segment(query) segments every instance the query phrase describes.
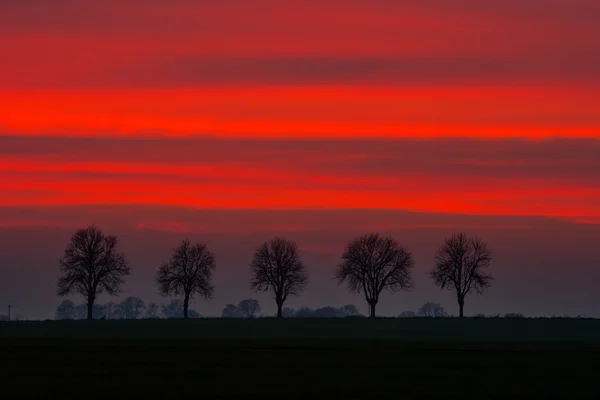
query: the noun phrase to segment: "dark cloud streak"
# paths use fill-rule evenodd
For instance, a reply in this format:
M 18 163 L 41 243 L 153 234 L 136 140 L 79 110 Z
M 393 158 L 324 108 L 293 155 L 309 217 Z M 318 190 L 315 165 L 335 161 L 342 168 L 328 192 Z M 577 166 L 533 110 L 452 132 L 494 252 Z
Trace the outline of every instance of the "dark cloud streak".
M 124 88 L 199 85 L 285 84 L 334 83 L 405 85 L 553 82 L 600 82 L 600 5 L 588 0 L 433 1 L 398 0 L 301 2 L 284 6 L 272 1 L 254 3 L 239 0 L 228 2 L 178 0 L 174 2 L 145 2 L 142 8 L 138 2 L 63 1 L 3 1 L 0 10 L 0 49 L 8 55 L 0 72 L 0 88 L 49 87 L 72 88 L 120 87 Z M 32 65 L 45 65 L 44 69 L 31 68 Z
M 322 172 L 345 175 L 357 174 L 392 177 L 397 174 L 434 174 L 513 179 L 547 179 L 596 186 L 600 183 L 600 140 L 583 140 L 566 139 L 537 141 L 510 139 L 494 140 L 448 139 L 424 140 L 407 139 L 399 140 L 284 140 L 234 140 L 110 139 L 0 137 L 0 158 L 18 160 L 28 159 L 60 163 L 64 162 L 147 163 L 177 166 L 209 165 L 213 167 L 269 168 L 286 170 Z
M 600 53 L 587 54 L 583 53 L 565 60 L 559 54 L 555 58 L 541 57 L 517 57 L 510 59 L 483 57 L 423 58 L 304 58 L 205 59 L 193 57 L 159 63 L 134 71 L 113 71 L 114 76 L 122 85 L 143 87 L 149 85 L 181 86 L 186 84 L 195 85 L 245 85 L 323 84 L 355 84 L 398 85 L 405 86 L 507 83 L 520 84 L 562 82 L 582 83 L 588 81 L 600 82 Z

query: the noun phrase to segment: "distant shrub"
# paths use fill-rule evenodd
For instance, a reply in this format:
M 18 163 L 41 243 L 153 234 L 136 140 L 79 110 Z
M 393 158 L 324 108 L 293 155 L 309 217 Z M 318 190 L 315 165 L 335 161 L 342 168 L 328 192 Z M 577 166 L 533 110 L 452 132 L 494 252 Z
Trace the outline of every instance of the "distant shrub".
M 315 309 L 303 307 L 294 312 L 293 317 L 298 318 L 337 318 L 356 317 L 360 316 L 358 310 L 356 306 L 350 304 L 340 307 L 326 306 Z
M 504 315 L 504 318 L 525 318 L 525 316 L 521 313 L 508 313 Z
M 294 317 L 299 318 L 310 318 L 314 316 L 314 310 L 310 308 L 306 307 L 302 307 L 296 311 Z
M 447 317 L 448 315 L 442 306 L 438 303 L 426 302 L 417 312 L 417 316 L 422 317 L 428 317 L 432 318 Z
M 417 316 L 415 312 L 411 311 L 404 311 L 398 315 L 398 318 L 414 318 Z
M 479 314 L 475 314 L 473 317 L 473 318 L 482 319 L 486 318 L 486 315 L 482 313 L 477 313 Z

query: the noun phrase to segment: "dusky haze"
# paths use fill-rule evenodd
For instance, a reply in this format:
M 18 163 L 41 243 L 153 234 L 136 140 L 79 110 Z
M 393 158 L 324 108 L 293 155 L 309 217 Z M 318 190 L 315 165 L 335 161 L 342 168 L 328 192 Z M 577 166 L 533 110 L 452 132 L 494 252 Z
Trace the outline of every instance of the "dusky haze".
M 14 313 L 30 318 L 50 318 L 60 300 L 55 294 L 59 258 L 74 230 L 92 224 L 120 237 L 120 249 L 128 254 L 133 269 L 123 293 L 159 302 L 153 274 L 182 238 L 206 242 L 217 258 L 215 299 L 191 305 L 204 315 L 218 315 L 225 304 L 256 296 L 267 313 L 276 310 L 268 295 L 255 295 L 250 292 L 248 267 L 254 248 L 276 234 L 297 241 L 312 279 L 303 296 L 289 300 L 292 307 L 355 304 L 365 313 L 365 301 L 334 282 L 333 274 L 346 241 L 374 230 L 394 237 L 415 254 L 415 290 L 383 297 L 377 311 L 383 315 L 395 315 L 430 301 L 441 302 L 450 313 L 457 313 L 453 292 L 440 292 L 426 277 L 446 236 L 461 231 L 480 236 L 493 252 L 492 272 L 497 279 L 484 296 L 467 298 L 465 313 L 586 314 L 600 317 L 600 3 L 596 0 L 310 0 L 306 1 L 244 0 L 97 1 L 85 0 L 3 0 L 0 9 L 0 304 L 15 303 Z

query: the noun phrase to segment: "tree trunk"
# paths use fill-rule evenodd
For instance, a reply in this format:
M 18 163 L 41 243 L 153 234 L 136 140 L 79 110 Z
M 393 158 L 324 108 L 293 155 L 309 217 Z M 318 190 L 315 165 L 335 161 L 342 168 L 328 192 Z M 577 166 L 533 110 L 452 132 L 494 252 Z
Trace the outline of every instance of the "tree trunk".
M 92 320 L 93 318 L 93 313 L 94 297 L 90 297 L 92 296 L 88 297 L 87 306 L 87 320 Z
M 464 317 L 464 300 L 463 298 L 459 298 L 458 303 L 459 301 L 459 317 L 462 318 Z
M 282 311 L 282 309 L 283 303 L 277 303 L 277 317 L 279 318 L 283 318 Z
M 376 303 L 375 302 L 371 302 L 370 304 L 369 302 L 370 308 L 370 312 L 369 317 L 371 318 L 375 318 L 376 316 L 375 311 L 376 307 Z
M 184 315 L 184 319 L 188 319 L 188 315 L 189 299 L 189 295 L 186 294 L 184 299 L 183 310 Z

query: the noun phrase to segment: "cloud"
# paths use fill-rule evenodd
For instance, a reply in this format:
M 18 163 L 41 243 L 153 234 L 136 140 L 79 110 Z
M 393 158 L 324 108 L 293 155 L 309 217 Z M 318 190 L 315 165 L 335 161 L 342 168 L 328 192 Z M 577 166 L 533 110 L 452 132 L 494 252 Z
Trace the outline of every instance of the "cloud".
M 472 86 L 399 88 L 395 87 L 380 88 L 351 86 L 307 86 L 300 87 L 246 87 L 169 89 L 66 91 L 9 91 L 0 96 L 0 133 L 22 135 L 113 137 L 196 137 L 201 136 L 245 138 L 346 138 L 350 137 L 421 138 L 454 137 L 499 138 L 600 138 L 600 97 L 594 87 L 542 86 Z
M 353 58 L 343 57 L 313 57 L 230 58 L 181 57 L 157 62 L 142 68 L 136 67 L 109 72 L 114 76 L 101 78 L 100 82 L 108 85 L 113 78 L 117 86 L 140 87 L 182 87 L 186 85 L 292 85 L 315 84 L 393 85 L 402 86 L 497 84 L 503 83 L 520 84 L 564 82 L 579 83 L 600 81 L 600 48 L 589 54 L 568 55 L 566 60 L 558 55 L 537 57 L 533 56 L 507 57 L 480 56 L 379 58 L 366 56 Z
M 600 216 L 600 163 L 597 158 L 600 148 L 600 140 L 566 140 L 550 141 L 504 140 L 319 140 L 255 140 L 237 141 L 215 140 L 153 140 L 34 138 L 0 138 L 0 162 L 3 185 L 0 189 L 0 204 L 7 205 L 52 206 L 81 204 L 88 205 L 132 204 L 153 206 L 166 205 L 196 209 L 218 209 L 379 208 L 457 214 L 528 215 L 580 218 Z
M 203 1 L 145 2 L 143 7 L 131 0 L 122 2 L 58 1 L 52 3 L 3 1 L 0 17 L 0 49 L 5 56 L 0 71 L 0 88 L 124 88 L 256 84 L 262 85 L 342 83 L 369 85 L 418 85 L 543 82 L 598 82 L 599 63 L 600 6 L 588 0 L 540 2 L 536 0 L 475 2 L 471 1 L 318 1 L 281 3 L 270 0 L 251 3 L 239 0 L 228 2 Z
M 367 55 L 347 56 L 268 56 L 240 57 L 232 56 L 210 57 L 198 55 L 164 55 L 133 58 L 116 54 L 120 61 L 96 60 L 90 56 L 68 65 L 62 64 L 63 60 L 50 62 L 44 69 L 32 68 L 32 65 L 5 65 L 0 83 L 0 88 L 9 89 L 29 88 L 96 89 L 114 89 L 173 88 L 223 86 L 339 85 L 415 87 L 437 85 L 494 85 L 509 84 L 514 85 L 567 84 L 574 85 L 597 84 L 600 80 L 600 47 L 578 51 L 572 55 L 562 51 L 538 56 L 534 54 L 510 56 L 494 55 L 390 56 L 384 57 Z M 25 62 L 43 62 L 29 57 Z
M 276 234 L 309 236 L 314 235 L 344 235 L 354 233 L 377 231 L 387 232 L 410 231 L 444 231 L 469 230 L 490 231 L 532 229 L 574 229 L 580 220 L 537 216 L 506 216 L 453 214 L 444 212 L 424 213 L 395 210 L 371 209 L 258 210 L 226 209 L 197 210 L 167 206 L 121 205 L 61 206 L 48 206 L 40 205 L 33 207 L 0 207 L 0 218 L 4 228 L 57 227 L 72 229 L 91 224 L 97 224 L 118 230 L 129 229 L 171 232 L 243 235 L 252 234 Z
M 579 224 L 592 225 L 600 225 L 600 218 L 577 218 L 573 221 Z
M 387 177 L 409 174 L 424 175 L 435 174 L 490 178 L 564 180 L 581 183 L 600 182 L 600 140 L 568 139 L 536 141 L 512 139 L 487 140 L 483 139 L 443 139 L 429 140 L 407 139 L 389 140 L 375 139 L 297 140 L 275 139 L 252 140 L 186 139 L 176 140 L 170 139 L 60 138 L 0 137 L 0 159 L 4 167 L 23 172 L 82 172 L 113 174 L 163 175 L 170 177 L 179 175 L 204 176 L 214 175 L 218 179 L 237 176 L 243 179 L 253 177 L 270 179 L 266 172 L 270 170 L 273 177 L 287 173 L 317 173 L 356 177 Z

